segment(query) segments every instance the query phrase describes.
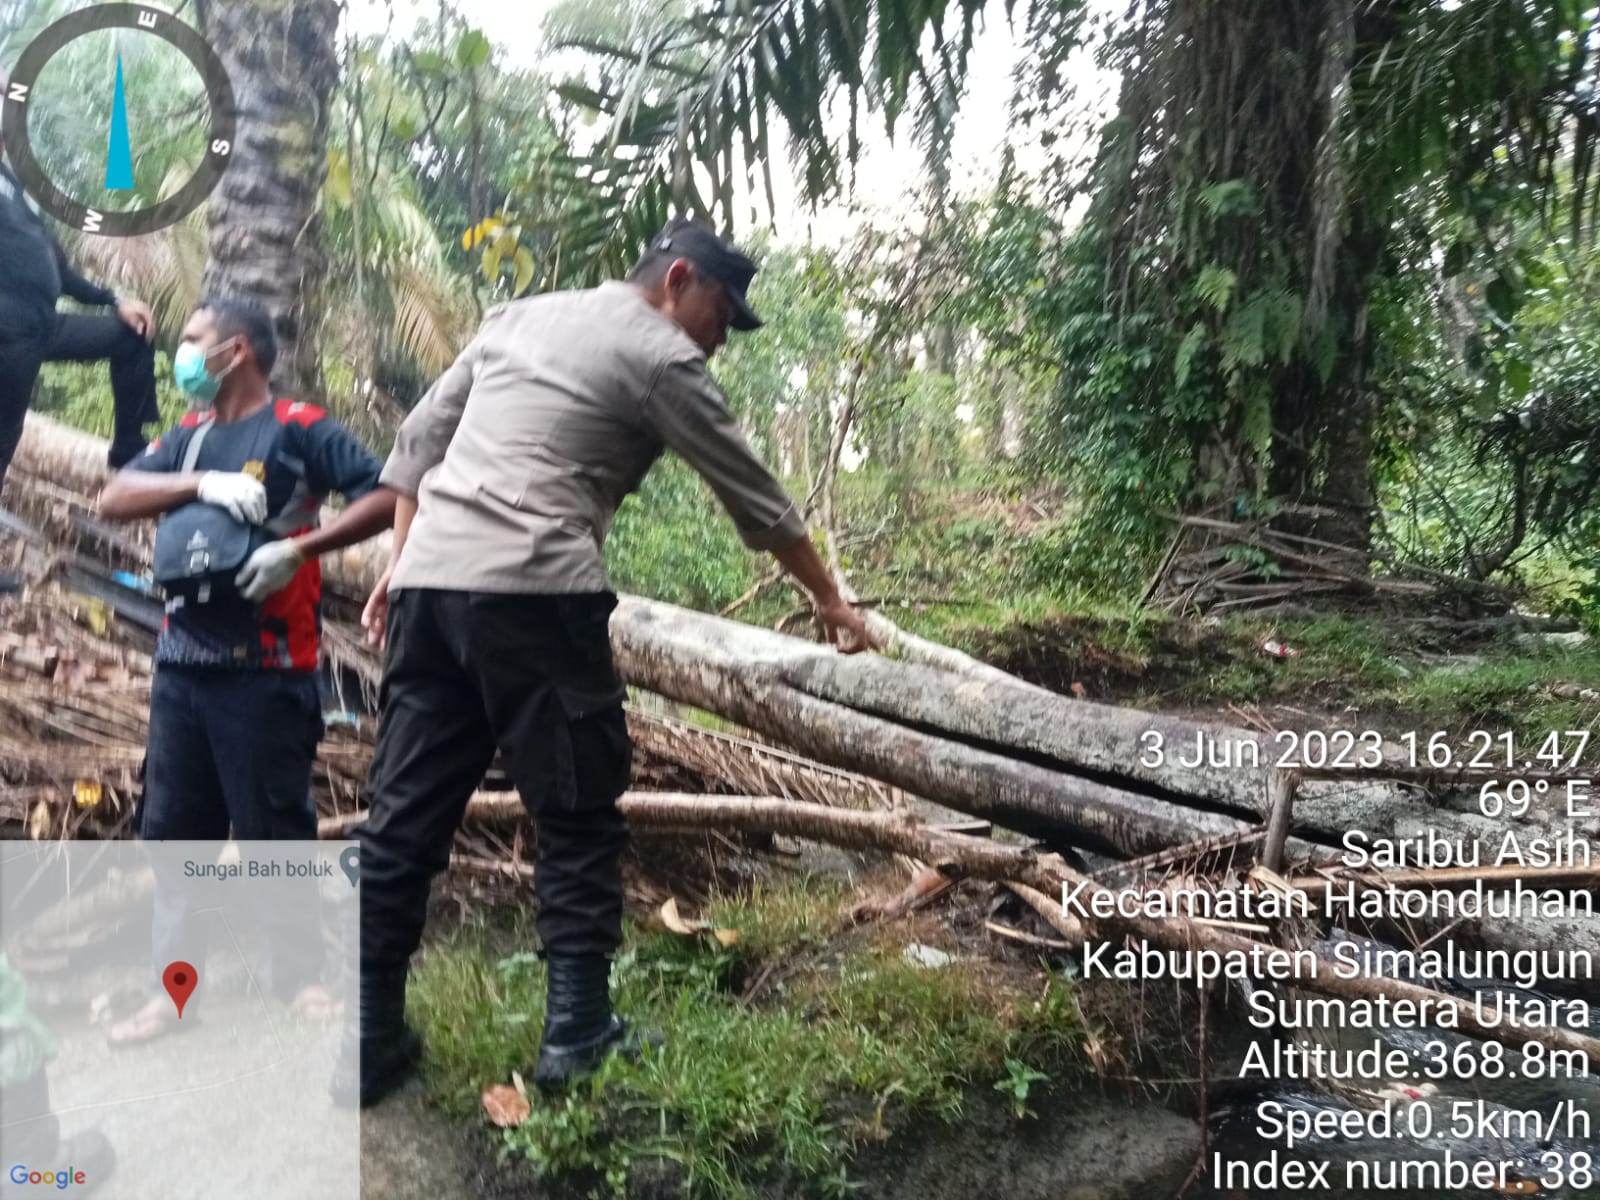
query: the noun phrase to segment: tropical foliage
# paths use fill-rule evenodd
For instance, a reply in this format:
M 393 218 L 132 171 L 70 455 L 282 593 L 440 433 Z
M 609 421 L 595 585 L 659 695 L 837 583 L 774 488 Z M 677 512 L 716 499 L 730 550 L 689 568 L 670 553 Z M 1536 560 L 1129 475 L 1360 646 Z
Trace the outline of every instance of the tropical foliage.
M 1298 533 L 1365 546 L 1467 579 L 1582 576 L 1600 499 L 1592 453 L 1596 83 L 1593 14 L 1572 0 L 1140 0 L 1128 7 L 1091 0 L 884 0 L 849 5 L 838 0 L 567 0 L 546 14 L 537 64 L 514 69 L 487 36 L 444 3 L 410 30 L 345 24 L 326 47 L 340 79 L 316 138 L 326 171 L 316 215 L 323 258 L 310 330 L 335 404 L 380 443 L 493 302 L 618 275 L 667 215 L 683 211 L 746 232 L 776 211 L 778 171 L 817 201 L 846 194 L 875 128 L 915 140 L 928 167 L 926 191 L 897 227 L 872 228 L 844 247 L 800 246 L 781 228 L 763 247 L 769 331 L 728 348 L 717 369 L 753 436 L 860 566 L 869 561 L 857 522 L 885 537 L 1007 497 L 1034 496 L 1009 562 L 1053 587 L 1132 588 L 1160 557 L 1173 511 L 1268 515 Z M 996 186 L 975 191 L 951 173 L 950 140 L 979 30 L 1005 22 L 1020 43 L 1005 168 Z M 198 292 L 206 229 L 201 215 L 154 238 L 73 246 L 90 267 L 157 300 L 168 330 Z M 707 573 L 685 595 L 711 605 L 750 583 L 718 546 L 693 559 Z M 192 149 L 176 137 L 141 147 L 143 180 L 183 171 Z M 0 33 L 0 59 L 72 2 L 45 0 Z M 671 479 L 651 499 L 690 510 L 697 495 Z M 163 73 L 130 54 L 130 76 L 159 90 Z M 52 69 L 101 71 L 89 46 Z M 94 125 L 89 108 L 50 119 Z M 170 82 L 172 112 L 193 101 Z M 65 156 L 52 170 L 92 169 Z

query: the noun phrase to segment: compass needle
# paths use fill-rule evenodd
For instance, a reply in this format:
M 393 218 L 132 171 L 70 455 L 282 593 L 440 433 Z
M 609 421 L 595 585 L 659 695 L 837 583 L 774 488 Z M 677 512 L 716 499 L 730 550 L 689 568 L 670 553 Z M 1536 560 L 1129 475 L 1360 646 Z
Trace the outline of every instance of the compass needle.
M 134 180 L 125 96 L 122 58 L 119 52 L 117 57 L 115 87 L 109 145 L 106 162 L 105 185 L 107 190 L 125 191 L 134 189 Z

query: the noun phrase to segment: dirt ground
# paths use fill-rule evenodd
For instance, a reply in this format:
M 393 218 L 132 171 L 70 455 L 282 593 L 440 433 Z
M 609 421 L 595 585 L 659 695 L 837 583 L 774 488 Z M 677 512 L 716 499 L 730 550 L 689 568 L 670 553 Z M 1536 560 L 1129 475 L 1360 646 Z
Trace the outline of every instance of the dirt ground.
M 1193 1122 L 1156 1107 L 1127 1105 L 1076 1095 L 1048 1095 L 1033 1105 L 1038 1117 L 1020 1125 L 997 1099 L 977 1094 L 954 1125 L 932 1122 L 899 1138 L 888 1150 L 865 1156 L 852 1174 L 860 1200 L 963 1200 L 996 1193 L 1002 1185 L 1008 1200 L 1142 1200 L 1175 1194 L 1199 1154 L 1200 1130 Z M 490 1156 L 490 1143 L 479 1128 L 456 1125 L 426 1107 L 415 1084 L 362 1116 L 362 1200 L 568 1200 L 569 1191 L 540 1189 L 521 1171 L 502 1171 Z M 681 1200 L 682 1194 L 670 1173 L 643 1172 L 628 1194 L 638 1200 Z M 774 1200 L 809 1200 L 813 1191 L 775 1182 Z
M 483 1161 L 481 1148 L 474 1145 L 476 1131 L 461 1129 L 425 1105 L 419 1084 L 413 1082 L 378 1106 L 363 1112 L 361 1122 L 362 1200 L 476 1200 L 481 1195 L 476 1181 Z

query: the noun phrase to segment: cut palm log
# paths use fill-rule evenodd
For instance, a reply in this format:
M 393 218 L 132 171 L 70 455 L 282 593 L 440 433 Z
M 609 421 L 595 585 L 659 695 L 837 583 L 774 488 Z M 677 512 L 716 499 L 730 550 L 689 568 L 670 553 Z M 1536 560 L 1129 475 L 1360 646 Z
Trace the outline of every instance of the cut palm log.
M 12 463 L 13 470 L 51 483 L 65 490 L 91 496 L 98 492 L 108 474 L 107 455 L 109 444 L 106 440 L 30 411 L 26 416 L 23 436 L 16 450 Z
M 1099 704 L 865 655 L 841 656 L 829 648 L 642 598 L 624 596 L 612 618 L 612 640 L 619 667 L 628 682 L 730 718 L 822 761 L 862 772 L 955 807 L 963 807 L 954 796 L 926 791 L 928 766 L 910 755 L 936 754 L 939 770 L 967 768 L 968 782 L 981 783 L 998 756 L 1010 764 L 1006 782 L 1038 779 L 1024 767 L 1109 788 L 1118 800 L 1138 795 L 1155 815 L 1170 804 L 1257 824 L 1270 815 L 1269 785 L 1284 747 L 1258 733 Z M 1303 779 L 1296 791 L 1292 826 L 1304 837 L 1336 845 L 1347 831 L 1358 828 L 1371 838 L 1409 836 L 1422 827 L 1438 827 L 1451 836 L 1497 845 L 1505 826 L 1472 813 L 1440 810 L 1420 788 L 1352 769 L 1348 780 Z M 1181 765 L 1197 744 L 1216 749 L 1231 765 Z M 1555 814 L 1547 808 L 1522 819 L 1530 831 L 1550 826 Z M 1052 822 L 1048 805 L 1002 801 L 1005 808 L 1039 810 Z M 1080 803 L 1111 799 L 1084 789 Z M 1226 833 L 1230 827 L 1216 822 L 1209 832 Z M 1156 762 L 1153 735 L 1165 751 Z M 1012 825 L 1030 832 L 1038 823 Z
M 903 699 L 919 689 L 995 689 L 997 685 L 965 681 L 925 667 L 889 662 L 873 655 L 842 656 L 833 649 L 636 597 L 625 597 L 612 617 L 611 635 L 619 669 L 630 683 L 716 713 L 823 762 L 891 783 L 919 796 L 1020 831 L 1123 854 L 1143 854 L 1170 844 L 1234 832 L 1245 824 L 1239 818 L 1192 808 L 1006 755 L 1003 743 L 991 749 L 957 740 L 967 730 L 932 722 L 933 733 L 896 720 L 896 679 Z M 810 685 L 836 671 L 845 673 L 862 687 L 855 704 L 838 699 L 844 688 L 832 687 L 833 696 L 819 696 Z M 1028 690 L 1035 703 L 1047 703 L 1051 697 Z

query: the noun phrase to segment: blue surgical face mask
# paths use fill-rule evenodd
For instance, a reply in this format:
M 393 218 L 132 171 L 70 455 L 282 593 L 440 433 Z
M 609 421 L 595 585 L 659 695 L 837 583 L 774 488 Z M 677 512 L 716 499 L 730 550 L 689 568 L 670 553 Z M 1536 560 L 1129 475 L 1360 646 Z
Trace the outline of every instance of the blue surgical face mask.
M 197 399 L 209 402 L 216 399 L 225 371 L 221 374 L 211 374 L 206 364 L 209 357 L 217 351 L 231 346 L 231 340 L 207 352 L 194 342 L 181 343 L 173 357 L 173 370 L 176 383 L 187 394 Z

